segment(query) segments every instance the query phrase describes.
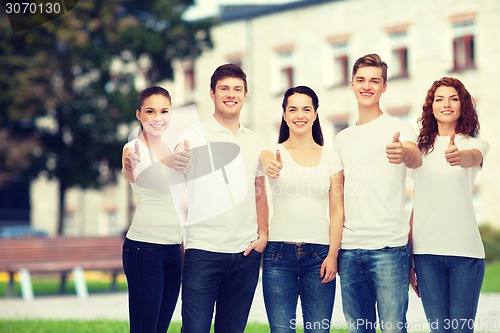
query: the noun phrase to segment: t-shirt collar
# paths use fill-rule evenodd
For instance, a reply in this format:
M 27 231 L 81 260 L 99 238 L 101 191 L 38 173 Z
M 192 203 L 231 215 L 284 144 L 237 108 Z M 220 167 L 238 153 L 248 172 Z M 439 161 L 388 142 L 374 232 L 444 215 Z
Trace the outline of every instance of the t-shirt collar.
M 211 116 L 209 120 L 209 124 L 215 132 L 227 132 L 232 134 L 232 132 L 221 124 L 216 120 L 214 115 Z M 242 133 L 248 133 L 250 130 L 243 125 L 240 120 L 239 127 L 239 128 L 235 135 L 237 135 L 241 132 Z

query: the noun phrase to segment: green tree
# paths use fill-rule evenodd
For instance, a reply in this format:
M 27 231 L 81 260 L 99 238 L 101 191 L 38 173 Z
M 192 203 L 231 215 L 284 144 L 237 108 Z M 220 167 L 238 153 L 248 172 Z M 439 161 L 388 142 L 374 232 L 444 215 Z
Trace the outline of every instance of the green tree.
M 116 180 L 116 175 L 121 166 L 121 148 L 128 133 L 120 130 L 133 119 L 137 93 L 133 83 L 139 71 L 113 70 L 113 65 L 118 59 L 122 63 L 135 65 L 140 59 L 147 59 L 149 64 L 143 73 L 148 84 L 172 77 L 172 60 L 182 58 L 195 58 L 205 48 L 210 47 L 209 29 L 211 21 L 185 22 L 181 16 L 189 6 L 193 4 L 193 0 L 86 0 L 81 2 L 69 12 L 55 20 L 27 30 L 13 33 L 6 19 L 0 19 L 0 138 L 3 144 L 0 150 L 0 181 L 17 177 L 28 177 L 32 179 L 42 173 L 59 181 L 59 213 L 58 234 L 63 233 L 64 227 L 63 222 L 66 190 L 72 187 L 96 188 Z

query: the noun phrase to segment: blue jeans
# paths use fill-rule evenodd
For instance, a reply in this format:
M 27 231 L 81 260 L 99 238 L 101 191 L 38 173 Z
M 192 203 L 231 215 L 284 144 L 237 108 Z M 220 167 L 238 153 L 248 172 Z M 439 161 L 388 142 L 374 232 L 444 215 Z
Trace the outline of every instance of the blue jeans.
M 479 297 L 484 275 L 485 265 L 483 259 L 454 256 L 428 255 L 414 255 L 414 261 L 418 282 L 418 286 L 425 313 L 432 332 L 474 332 L 474 322 L 478 305 Z
M 165 333 L 168 328 L 178 299 L 181 280 L 182 263 L 180 245 L 165 245 L 135 241 L 125 238 L 122 254 L 123 265 L 128 284 L 130 333 Z
M 241 253 L 222 253 L 212 252 L 196 249 L 186 249 L 184 259 L 184 265 L 182 295 L 182 333 L 209 333 L 215 305 L 216 311 L 214 329 L 214 333 L 243 333 L 245 328 L 258 281 L 260 265 L 262 254 L 252 250 L 247 257 Z
M 343 309 L 350 333 L 374 332 L 378 327 L 384 332 L 407 332 L 406 315 L 408 304 L 409 270 L 410 259 L 408 246 L 388 248 L 376 250 L 365 250 L 361 249 L 349 250 L 339 250 L 339 270 Z M 377 311 L 379 316 L 379 323 L 376 317 Z
M 321 284 L 320 269 L 323 261 L 328 254 L 329 245 L 309 244 L 298 245 L 279 242 L 268 242 L 263 258 L 263 274 L 262 279 L 264 300 L 271 333 L 283 333 L 296 332 L 296 328 L 304 327 L 304 333 L 320 333 L 330 332 L 330 327 L 335 295 L 335 280 L 325 284 Z M 296 311 L 299 295 L 303 316 L 303 322 L 296 322 Z

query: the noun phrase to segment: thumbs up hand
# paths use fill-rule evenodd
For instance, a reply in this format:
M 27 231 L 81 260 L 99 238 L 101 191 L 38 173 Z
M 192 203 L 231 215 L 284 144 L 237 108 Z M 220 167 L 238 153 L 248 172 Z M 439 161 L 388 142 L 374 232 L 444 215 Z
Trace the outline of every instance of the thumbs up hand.
M 460 152 L 455 144 L 454 139 L 455 141 L 455 133 L 452 133 L 450 137 L 450 141 L 448 147 L 445 151 L 445 157 L 447 162 L 452 166 L 459 166 L 461 161 L 461 156 Z
M 279 150 L 277 150 L 276 153 L 275 158 L 271 159 L 266 169 L 266 175 L 271 178 L 273 179 L 277 179 L 282 168 L 283 167 L 282 162 L 281 154 Z
M 173 168 L 178 171 L 184 171 L 187 167 L 188 166 L 191 159 L 191 154 L 189 141 L 186 139 L 183 143 L 178 145 L 175 150 L 174 153 L 174 159 Z
M 406 151 L 403 146 L 401 142 L 399 141 L 400 133 L 398 130 L 394 135 L 392 142 L 387 145 L 386 146 L 386 154 L 388 159 L 390 163 L 395 164 L 401 164 L 404 160 L 406 155 Z
M 399 142 L 400 132 L 398 131 L 396 132 L 395 132 L 392 143 L 397 143 Z
M 125 169 L 126 170 L 132 173 L 140 162 L 140 156 L 139 145 L 138 141 L 136 141 L 134 146 L 134 150 L 129 152 L 129 154 L 125 157 L 125 161 L 124 165 Z

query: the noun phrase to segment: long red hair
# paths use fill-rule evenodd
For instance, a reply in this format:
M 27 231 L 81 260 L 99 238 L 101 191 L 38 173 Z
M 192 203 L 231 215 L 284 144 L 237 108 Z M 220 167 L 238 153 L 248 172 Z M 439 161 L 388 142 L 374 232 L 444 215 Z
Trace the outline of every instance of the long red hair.
M 459 118 L 455 129 L 455 133 L 470 137 L 476 137 L 479 133 L 480 128 L 474 100 L 461 81 L 455 78 L 449 77 L 444 77 L 435 81 L 427 92 L 426 98 L 422 108 L 422 115 L 419 121 L 421 127 L 417 141 L 418 147 L 423 154 L 429 154 L 434 148 L 434 144 L 438 131 L 437 119 L 434 117 L 432 105 L 434 100 L 434 94 L 438 87 L 442 86 L 446 86 L 455 88 L 458 94 L 461 105 L 461 114 Z

